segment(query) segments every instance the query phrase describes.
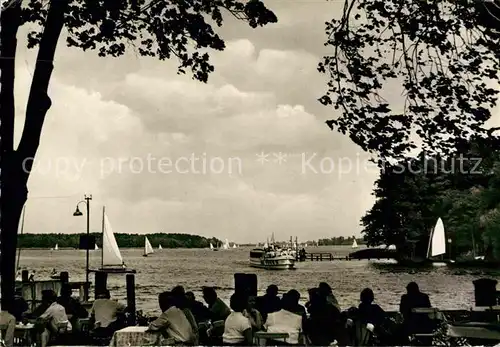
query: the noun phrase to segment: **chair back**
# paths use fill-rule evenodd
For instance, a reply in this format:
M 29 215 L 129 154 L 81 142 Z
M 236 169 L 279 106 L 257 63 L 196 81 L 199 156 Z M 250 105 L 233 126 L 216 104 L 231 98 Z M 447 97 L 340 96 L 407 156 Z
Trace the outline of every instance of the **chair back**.
M 212 327 L 210 330 L 210 335 L 213 337 L 222 337 L 223 333 L 224 335 L 225 321 L 223 320 L 218 320 L 220 321 L 215 321 L 212 323 Z
M 60 322 L 56 324 L 57 331 L 59 334 L 63 334 L 67 332 L 68 330 L 68 322 Z
M 4 335 L 5 335 L 7 330 L 9 326 L 6 324 L 0 324 L 0 346 L 6 346 L 6 343 L 4 339 Z
M 444 317 L 441 313 L 438 308 L 430 307 L 432 308 L 413 308 L 412 310 L 412 314 L 421 315 L 426 315 L 431 319 L 440 319 L 444 318 Z
M 372 343 L 374 336 L 373 332 L 369 329 L 366 323 L 364 323 L 360 320 L 356 320 L 354 323 L 354 338 L 355 346 L 370 346 Z

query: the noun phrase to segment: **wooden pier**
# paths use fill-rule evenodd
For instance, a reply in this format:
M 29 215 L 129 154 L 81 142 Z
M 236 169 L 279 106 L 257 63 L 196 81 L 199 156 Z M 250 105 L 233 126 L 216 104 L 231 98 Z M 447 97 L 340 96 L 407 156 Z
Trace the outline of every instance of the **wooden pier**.
M 309 253 L 310 252 L 306 253 L 306 259 L 310 260 L 311 261 L 332 261 L 339 260 L 337 261 L 347 260 L 351 260 L 351 259 L 348 255 L 346 256 L 336 256 L 336 255 L 332 253 L 322 252 L 313 252 Z

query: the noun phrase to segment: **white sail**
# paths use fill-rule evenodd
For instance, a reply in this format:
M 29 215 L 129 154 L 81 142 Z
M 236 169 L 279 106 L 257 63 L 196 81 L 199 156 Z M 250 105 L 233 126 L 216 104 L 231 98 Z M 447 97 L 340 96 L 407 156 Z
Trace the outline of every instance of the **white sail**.
M 99 248 L 96 243 L 95 246 L 94 250 L 98 250 Z
M 356 239 L 353 240 L 352 248 L 358 248 L 358 245 Z
M 428 252 L 428 258 L 444 254 L 446 253 L 446 242 L 444 225 L 440 217 L 439 218 L 431 234 L 429 247 Z
M 223 249 L 227 249 L 226 250 L 230 248 L 229 244 L 228 239 L 225 239 L 225 242 L 223 246 Z
M 149 254 L 154 253 L 154 251 L 150 242 L 146 236 L 145 239 L 145 246 L 144 253 L 145 255 Z
M 215 248 L 214 247 L 212 243 L 210 243 L 210 248 L 211 250 Z
M 238 247 L 236 245 L 236 244 L 233 244 L 233 249 Z
M 123 260 L 115 238 L 112 229 L 111 225 L 107 216 L 103 211 L 103 239 L 102 262 L 102 266 L 123 266 Z
M 162 248 L 161 243 L 158 247 L 159 250 L 163 249 Z

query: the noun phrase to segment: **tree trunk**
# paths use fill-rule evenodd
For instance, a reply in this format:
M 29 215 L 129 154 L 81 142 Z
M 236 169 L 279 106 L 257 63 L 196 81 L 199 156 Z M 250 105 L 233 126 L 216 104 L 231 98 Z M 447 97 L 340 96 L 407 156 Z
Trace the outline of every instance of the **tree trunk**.
M 22 176 L 27 176 L 22 171 L 22 167 L 17 159 L 16 153 L 12 153 L 9 157 L 3 159 L 3 164 L 6 170 L 2 170 L 2 182 L 1 225 L 2 229 L 1 256 L 1 262 L 0 266 L 1 272 L 1 292 L 2 300 L 11 300 L 14 296 L 16 269 L 17 231 L 22 210 L 27 197 L 27 189 Z
M 47 92 L 53 68 L 53 61 L 57 44 L 64 22 L 64 16 L 68 6 L 69 0 L 53 0 L 51 2 L 40 43 L 27 106 L 25 123 L 20 143 L 16 152 L 13 148 L 14 122 L 14 83 L 16 40 L 20 17 L 20 1 L 16 1 L 12 7 L 4 11 L 1 17 L 2 31 L 1 36 L 2 70 L 1 78 L 2 86 L 0 94 L 2 125 L 2 136 L 1 221 L 2 240 L 0 248 L 1 252 L 1 288 L 2 300 L 12 300 L 14 296 L 16 267 L 17 233 L 21 213 L 28 194 L 27 185 L 29 176 L 39 144 L 43 125 L 46 114 L 51 104 Z

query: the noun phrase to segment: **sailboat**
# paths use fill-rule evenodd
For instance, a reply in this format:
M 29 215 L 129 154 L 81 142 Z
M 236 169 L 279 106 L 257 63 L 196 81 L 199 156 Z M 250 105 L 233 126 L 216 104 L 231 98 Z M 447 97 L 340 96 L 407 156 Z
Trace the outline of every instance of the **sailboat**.
M 359 247 L 358 246 L 356 239 L 354 238 L 352 245 L 353 250 L 354 249 Z
M 161 250 L 162 250 L 162 248 L 161 244 L 159 244 L 158 249 Z
M 118 246 L 109 220 L 105 212 L 105 207 L 103 207 L 102 231 L 103 235 L 103 239 L 101 261 L 102 270 L 109 270 L 117 272 L 122 272 L 125 267 L 121 253 Z
M 95 244 L 95 246 L 94 250 L 98 250 L 99 248 L 97 244 Z
M 147 257 L 149 253 L 150 254 L 154 253 L 154 251 L 150 242 L 146 236 L 145 238 L 145 245 L 143 257 Z
M 226 237 L 225 242 L 222 248 L 225 250 L 229 249 L 230 248 L 228 239 Z
M 234 249 L 237 248 L 237 245 L 235 244 L 234 243 L 232 248 Z
M 428 247 L 427 256 L 427 260 L 437 256 L 443 256 L 446 252 L 446 242 L 445 231 L 443 222 L 441 218 L 439 218 L 430 236 Z
M 54 250 L 58 250 L 59 248 L 57 243 L 54 248 Z

